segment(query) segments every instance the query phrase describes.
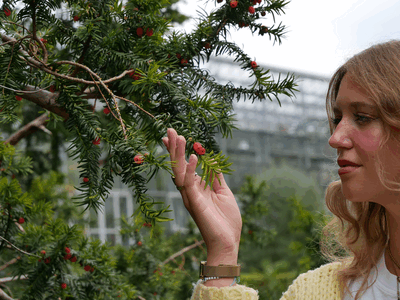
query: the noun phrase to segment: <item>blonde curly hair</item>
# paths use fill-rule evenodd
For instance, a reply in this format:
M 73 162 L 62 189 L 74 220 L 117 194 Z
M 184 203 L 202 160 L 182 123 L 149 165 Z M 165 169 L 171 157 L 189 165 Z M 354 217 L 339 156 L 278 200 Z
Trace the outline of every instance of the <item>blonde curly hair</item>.
M 322 230 L 321 249 L 322 256 L 329 262 L 337 261 L 342 262 L 342 267 L 338 273 L 338 278 L 342 291 L 342 297 L 346 293 L 350 294 L 349 286 L 352 282 L 360 277 L 365 278 L 355 296 L 356 300 L 372 285 L 367 286 L 368 282 L 368 276 L 379 260 L 388 243 L 389 235 L 386 209 L 382 205 L 372 202 L 352 202 L 346 199 L 342 192 L 342 184 L 340 180 L 329 183 L 325 195 L 325 201 L 328 208 L 334 215 Z M 400 138 L 398 133 L 400 126 L 400 41 L 393 40 L 388 42 L 375 45 L 354 56 L 336 71 L 329 84 L 326 101 L 326 106 L 331 136 L 336 126 L 332 123 L 333 113 L 333 106 L 336 100 L 341 82 L 344 76 L 348 75 L 352 81 L 362 87 L 378 109 L 378 116 L 382 121 L 384 128 L 384 137 L 380 143 L 379 150 L 386 148 L 388 141 L 395 141 L 400 145 Z M 392 191 L 400 191 L 400 183 L 388 180 L 384 175 L 382 160 L 378 151 L 376 165 L 380 182 L 388 189 Z

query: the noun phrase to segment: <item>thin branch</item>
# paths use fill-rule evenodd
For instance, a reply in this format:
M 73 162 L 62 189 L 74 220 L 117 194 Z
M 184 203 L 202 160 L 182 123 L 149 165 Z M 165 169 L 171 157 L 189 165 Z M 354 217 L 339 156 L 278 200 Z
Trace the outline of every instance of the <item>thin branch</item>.
M 0 290 L 0 299 L 7 300 L 14 300 L 16 299 L 12 298 L 5 293 L 1 288 Z
M 20 249 L 7 240 L 1 236 L 0 235 L 0 239 L 1 239 L 10 245 L 10 246 L 18 251 L 20 251 L 20 252 L 30 256 L 35 256 L 33 257 L 41 258 L 40 256 L 26 252 Z
M 2 266 L 0 267 L 0 271 L 4 270 L 5 269 L 9 266 L 17 262 L 21 257 L 19 256 L 16 258 L 14 258 Z
M 15 25 L 20 27 L 27 31 L 30 35 L 32 33 L 24 26 L 20 24 L 14 23 L 16 22 L 8 21 L 4 21 L 4 20 L 1 22 L 6 23 L 7 23 Z
M 153 115 L 142 108 L 137 104 L 133 102 L 132 101 L 120 96 L 114 96 L 117 98 L 128 102 L 132 104 L 141 110 L 148 115 L 154 119 L 156 118 Z
M 0 278 L 0 283 L 2 283 L 18 280 L 24 280 L 29 278 L 25 275 L 21 275 L 20 277 L 10 277 Z
M 46 66 L 42 65 L 39 61 L 37 61 L 30 56 L 25 50 L 20 49 L 17 51 L 23 55 L 22 59 L 26 61 L 30 65 L 40 69 L 47 73 L 55 76 L 61 78 L 84 84 L 93 85 L 95 84 L 95 82 L 69 76 L 58 73 L 53 71 Z M 122 78 L 126 75 L 131 73 L 135 70 L 129 69 L 131 70 L 126 70 L 119 75 L 109 79 L 103 81 L 104 85 L 118 80 Z M 3 41 L 10 41 L 17 42 L 17 40 L 11 37 L 9 37 L 0 33 L 0 35 Z M 63 61 L 61 62 L 55 62 L 58 64 L 69 64 L 81 67 L 82 69 L 83 65 L 76 63 L 68 61 Z M 85 69 L 88 69 L 85 65 Z
M 46 113 L 27 124 L 15 133 L 8 138 L 5 142 L 6 143 L 10 143 L 10 145 L 15 145 L 23 138 L 32 133 L 38 131 L 36 130 L 45 128 L 44 132 L 49 131 L 43 126 L 49 121 L 49 117 Z
M 194 248 L 199 246 L 204 243 L 204 240 L 200 240 L 202 241 L 198 241 L 195 243 L 182 249 L 168 258 L 163 262 L 160 264 L 163 265 L 174 259 L 179 256 L 188 251 Z
M 51 85 L 47 86 L 47 87 L 32 91 L 18 90 L 13 89 L 2 85 L 0 85 L 0 87 L 4 88 L 5 89 L 10 90 L 16 93 L 31 94 L 33 94 L 47 89 L 47 88 L 51 87 Z

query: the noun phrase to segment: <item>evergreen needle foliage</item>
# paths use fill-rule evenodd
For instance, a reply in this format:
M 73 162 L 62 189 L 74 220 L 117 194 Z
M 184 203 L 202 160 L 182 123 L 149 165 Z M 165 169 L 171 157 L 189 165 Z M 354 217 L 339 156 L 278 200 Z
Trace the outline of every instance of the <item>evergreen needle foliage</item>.
M 228 2 L 218 3 L 212 13 L 200 13 L 195 30 L 190 33 L 175 32 L 170 24 L 184 21 L 186 17 L 175 10 L 172 5 L 178 1 L 157 0 L 99 1 L 71 0 L 28 0 L 18 1 L 4 0 L 0 12 L 0 121 L 6 144 L 0 146 L 2 207 L 6 216 L 2 221 L 2 238 L 0 251 L 20 240 L 27 242 L 29 253 L 38 252 L 43 245 L 48 245 L 47 255 L 52 261 L 48 264 L 38 264 L 36 256 L 29 256 L 29 266 L 23 266 L 21 261 L 19 272 L 28 276 L 29 292 L 20 299 L 54 299 L 66 296 L 72 299 L 115 299 L 115 288 L 105 291 L 110 286 L 118 286 L 120 290 L 127 289 L 106 266 L 113 263 L 104 258 L 105 250 L 95 243 L 80 239 L 81 233 L 78 228 L 53 220 L 43 227 L 25 226 L 25 234 L 18 233 L 18 227 L 12 226 L 19 217 L 28 219 L 41 210 L 48 217 L 53 214 L 46 202 L 31 203 L 30 195 L 23 194 L 19 181 L 10 178 L 13 174 L 19 176 L 24 188 L 28 189 L 41 183 L 34 182 L 35 176 L 59 169 L 62 163 L 57 151 L 62 143 L 68 142 L 67 154 L 77 162 L 81 180 L 75 188 L 80 193 L 73 198 L 75 207 L 98 210 L 102 208 L 114 184 L 113 176 L 120 176 L 122 182 L 131 188 L 138 206 L 135 217 L 139 219 L 141 214 L 147 223 L 152 225 L 151 236 L 155 235 L 156 222 L 171 221 L 162 214 L 171 211 L 166 208 L 156 210 L 151 207 L 156 203 L 147 193 L 147 184 L 159 171 L 172 173 L 168 155 L 157 155 L 156 146 L 163 147 L 162 138 L 170 126 L 187 139 L 187 157 L 194 153 L 193 144 L 198 141 L 207 151 L 199 160 L 207 187 L 215 178 L 216 173 L 230 174 L 228 158 L 220 152 L 214 136 L 220 131 L 225 138 L 232 135 L 235 121 L 232 106 L 233 101 L 272 101 L 282 95 L 292 96 L 296 88 L 294 74 L 289 74 L 283 79 L 273 80 L 268 71 L 254 65 L 251 58 L 236 44 L 226 40 L 230 29 L 239 28 L 267 37 L 274 42 L 280 42 L 286 28 L 280 23 L 267 28 L 260 23 L 260 19 L 282 14 L 288 2 L 281 0 L 265 0 L 255 6 L 255 14 L 248 13 L 251 1 L 239 1 L 235 9 Z M 219 55 L 229 55 L 239 68 L 249 73 L 254 82 L 247 87 L 219 83 L 202 64 Z M 62 275 L 68 267 L 60 256 L 64 246 L 73 244 L 82 259 L 104 275 L 101 280 L 89 279 L 92 274 Z M 21 140 L 26 141 L 25 148 L 29 155 L 15 160 L 14 148 L 6 145 L 15 145 Z M 50 142 L 50 151 L 45 153 L 35 147 L 43 136 Z M 95 249 L 103 260 L 90 260 L 89 252 Z M 68 293 L 60 285 L 61 281 L 71 288 Z M 134 296 L 132 290 L 123 297 Z M 135 161 L 135 157 L 141 157 L 143 161 Z

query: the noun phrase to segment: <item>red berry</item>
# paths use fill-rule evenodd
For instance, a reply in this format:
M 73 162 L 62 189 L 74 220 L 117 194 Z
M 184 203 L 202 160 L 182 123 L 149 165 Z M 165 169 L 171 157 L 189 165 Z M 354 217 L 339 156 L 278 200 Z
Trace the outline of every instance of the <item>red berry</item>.
M 170 272 L 173 274 L 175 274 L 175 271 L 173 270 Z
M 104 114 L 108 115 L 110 113 L 110 109 L 108 108 L 104 108 L 103 111 Z
M 202 146 L 199 142 L 195 142 L 193 145 L 194 150 L 196 151 L 201 148 L 202 148 Z
M 38 262 L 41 262 L 41 259 L 39 259 Z
M 70 248 L 66 247 L 65 246 L 65 251 L 68 255 L 70 252 Z
M 263 10 L 261 13 L 262 16 L 265 16 L 266 14 L 265 10 L 264 12 Z
M 143 156 L 139 154 L 135 156 L 134 159 L 135 163 L 138 164 L 142 164 L 143 162 Z
M 90 272 L 94 272 L 94 268 L 93 266 L 90 270 Z
M 5 6 L 4 10 L 3 10 L 7 18 L 8 17 L 11 15 L 11 11 L 6 7 Z
M 204 46 L 206 49 L 210 49 L 211 47 L 211 46 L 209 42 L 206 42 Z
M 247 232 L 251 235 L 253 232 L 254 231 L 250 230 Z
M 91 142 L 95 145 L 99 145 L 101 140 L 100 138 L 97 138 Z
M 184 58 L 184 59 L 181 60 L 181 64 L 184 66 L 186 66 L 188 64 L 188 60 Z
M 201 148 L 196 151 L 197 150 L 195 150 L 197 154 L 202 155 L 204 155 L 206 152 L 205 148 L 201 147 Z
M 49 91 L 53 93 L 55 92 L 55 87 L 53 84 L 51 87 L 50 85 Z
M 234 0 L 231 0 L 230 3 L 231 8 L 236 8 L 238 4 L 238 1 Z
M 258 1 L 259 0 L 253 0 L 253 5 L 256 5 Z
M 20 217 L 18 221 L 19 224 L 23 224 L 25 221 L 23 217 Z
M 64 260 L 68 260 L 73 256 L 70 254 L 68 254 L 64 256 Z
M 153 29 L 147 29 L 146 31 L 146 35 L 150 37 L 151 36 L 153 35 Z
M 181 54 L 177 53 L 176 52 L 176 56 L 179 60 L 181 58 Z
M 268 28 L 266 26 L 262 26 L 262 29 L 263 33 L 267 33 L 268 32 Z
M 141 37 L 143 36 L 143 31 L 144 33 L 143 28 L 139 27 L 139 29 L 138 27 L 136 31 L 138 36 Z
M 43 249 L 41 252 L 42 255 L 45 255 L 46 253 L 45 249 L 44 251 Z
M 140 245 L 141 247 L 142 243 L 140 240 L 137 244 L 138 244 L 139 247 Z
M 41 38 L 42 43 L 45 43 L 43 44 L 47 43 L 47 40 L 43 38 Z
M 257 0 L 257 2 L 259 5 L 262 1 L 263 0 Z
M 90 271 L 91 267 L 92 266 L 86 265 L 85 264 L 84 270 L 86 271 Z
M 22 99 L 22 97 L 21 96 L 17 96 L 15 97 L 17 101 L 21 101 Z
M 61 286 L 62 289 L 66 289 L 67 288 L 67 284 L 66 283 L 62 283 Z
M 74 16 L 73 20 L 76 22 L 77 21 L 80 19 L 80 16 Z
M 255 69 L 257 67 L 257 63 L 254 61 L 253 61 L 250 63 L 252 68 Z
M 89 180 L 87 177 L 84 177 L 83 180 L 86 184 Z
M 50 262 L 50 258 L 46 258 L 45 261 L 46 264 L 49 264 Z
M 70 261 L 72 262 L 76 262 L 77 261 L 77 257 L 75 256 L 71 258 Z
M 250 14 L 254 14 L 255 12 L 255 10 L 253 6 L 250 6 L 248 9 L 248 10 Z

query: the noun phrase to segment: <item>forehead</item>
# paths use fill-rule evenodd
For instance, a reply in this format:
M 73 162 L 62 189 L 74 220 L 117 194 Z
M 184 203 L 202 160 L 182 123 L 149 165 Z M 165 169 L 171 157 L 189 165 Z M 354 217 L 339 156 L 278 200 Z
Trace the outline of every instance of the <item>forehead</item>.
M 336 113 L 341 111 L 342 107 L 348 107 L 349 109 L 358 110 L 362 108 L 372 110 L 376 110 L 376 106 L 363 89 L 348 78 L 347 74 L 343 79 L 340 85 L 339 91 L 336 100 L 332 103 L 333 111 Z

